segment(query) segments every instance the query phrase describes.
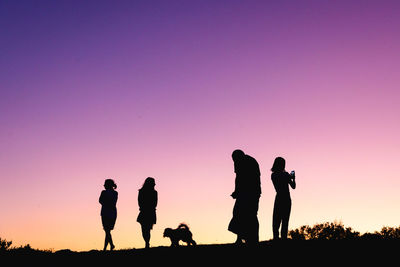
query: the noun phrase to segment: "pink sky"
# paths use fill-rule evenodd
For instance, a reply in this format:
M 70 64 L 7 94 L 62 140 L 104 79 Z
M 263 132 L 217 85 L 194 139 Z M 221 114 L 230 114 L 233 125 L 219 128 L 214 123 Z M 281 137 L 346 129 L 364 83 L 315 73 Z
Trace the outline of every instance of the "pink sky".
M 34 248 L 85 250 L 102 248 L 104 238 L 98 200 L 105 178 L 113 178 L 119 186 L 118 217 L 113 236 L 117 248 L 144 247 L 138 222 L 137 191 L 148 176 L 154 177 L 159 196 L 158 221 L 153 230 L 151 245 L 170 245 L 161 235 L 165 227 L 175 227 L 182 222 L 188 223 L 198 243 L 232 243 L 236 237 L 227 230 L 234 202 L 229 196 L 234 188 L 233 163 L 229 155 L 238 147 L 257 159 L 261 167 L 262 193 L 259 210 L 260 240 L 272 239 L 272 210 L 275 193 L 270 178 L 270 168 L 276 155 L 286 157 L 288 170 L 296 170 L 298 188 L 291 193 L 293 203 L 289 229 L 303 225 L 338 220 L 361 232 L 380 230 L 382 226 L 397 226 L 400 222 L 399 203 L 400 115 L 400 69 L 399 4 L 395 1 L 280 1 L 275 3 L 224 1 L 119 2 L 107 1 L 56 1 L 23 2 L 3 1 L 0 5 L 0 128 L 0 173 L 3 191 L 0 195 L 0 237 L 13 241 L 15 245 L 31 244 Z

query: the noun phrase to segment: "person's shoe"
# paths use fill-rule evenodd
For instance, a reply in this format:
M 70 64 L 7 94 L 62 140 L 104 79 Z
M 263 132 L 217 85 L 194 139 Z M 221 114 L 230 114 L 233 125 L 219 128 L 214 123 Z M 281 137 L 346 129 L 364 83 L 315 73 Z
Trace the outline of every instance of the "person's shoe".
M 234 244 L 240 246 L 238 245 L 243 245 L 243 243 L 242 239 L 238 238 L 235 242 Z

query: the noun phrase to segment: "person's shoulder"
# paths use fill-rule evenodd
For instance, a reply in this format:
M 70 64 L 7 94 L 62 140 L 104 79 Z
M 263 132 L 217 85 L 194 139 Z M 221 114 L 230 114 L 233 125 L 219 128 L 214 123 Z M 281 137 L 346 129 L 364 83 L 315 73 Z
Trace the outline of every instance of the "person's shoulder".
M 291 176 L 290 175 L 288 172 L 284 171 L 282 173 L 281 171 L 280 177 L 282 178 L 279 178 L 283 180 L 281 181 L 289 181 Z
M 249 160 L 255 160 L 254 157 L 251 156 L 247 154 L 244 156 Z
M 257 160 L 253 157 L 249 155 L 246 154 L 246 158 L 248 161 L 253 163 L 254 164 L 258 164 Z
M 281 178 L 290 176 L 287 172 L 283 171 L 285 172 L 272 172 L 271 174 L 271 178 L 274 179 L 281 179 Z

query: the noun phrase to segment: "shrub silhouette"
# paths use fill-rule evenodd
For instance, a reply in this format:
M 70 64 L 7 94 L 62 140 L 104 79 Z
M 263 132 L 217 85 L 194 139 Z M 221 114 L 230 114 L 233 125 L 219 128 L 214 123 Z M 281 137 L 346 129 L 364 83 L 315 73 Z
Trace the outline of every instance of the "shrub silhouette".
M 380 232 L 376 231 L 372 233 L 367 232 L 362 235 L 361 236 L 359 232 L 355 231 L 350 227 L 346 227 L 341 223 L 334 222 L 334 223 L 325 222 L 325 223 L 316 224 L 313 226 L 304 225 L 299 228 L 290 231 L 289 235 L 292 240 L 337 240 L 352 239 L 356 239 L 360 238 L 366 240 L 391 240 L 400 239 L 400 227 L 390 227 L 386 226 L 382 228 Z
M 12 243 L 12 241 L 8 241 L 4 239 L 1 239 L 0 237 L 0 251 L 4 251 L 9 249 Z
M 382 228 L 380 233 L 378 233 L 382 239 L 400 239 L 400 227 L 395 228 L 393 227 L 386 227 L 386 226 Z
M 335 223 L 324 222 L 326 223 L 317 224 L 312 227 L 305 225 L 297 229 L 293 230 L 292 229 L 289 233 L 290 238 L 294 240 L 335 240 L 350 239 L 354 239 L 360 237 L 360 233 L 354 230 L 350 227 L 346 227 L 341 223 L 333 222 Z

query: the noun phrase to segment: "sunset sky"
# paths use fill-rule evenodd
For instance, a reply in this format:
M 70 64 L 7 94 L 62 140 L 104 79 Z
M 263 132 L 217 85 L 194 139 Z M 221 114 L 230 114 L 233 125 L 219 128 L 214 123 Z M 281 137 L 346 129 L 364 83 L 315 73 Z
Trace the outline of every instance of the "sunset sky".
M 191 227 L 195 241 L 201 244 L 234 242 L 236 236 L 227 230 L 234 202 L 230 195 L 234 188 L 232 150 L 239 149 L 254 157 L 260 165 L 262 193 L 259 209 L 260 240 L 272 239 L 272 212 L 275 193 L 270 177 L 273 159 L 279 155 L 286 159 L 288 171 L 296 170 L 297 188 L 292 191 L 292 208 L 289 230 L 304 225 L 336 220 L 362 233 L 378 231 L 384 226 L 399 226 L 400 220 L 400 1 L 319 1 L 184 1 L 20 1 L 4 0 L 0 5 L 0 237 L 12 241 L 15 246 L 30 244 L 33 248 L 83 250 L 102 249 L 104 242 L 98 199 L 105 179 L 113 178 L 118 186 L 118 218 L 112 234 L 117 249 L 145 247 L 137 219 L 138 212 L 137 193 L 147 176 L 155 177 L 158 194 L 157 222 L 152 231 L 151 246 L 163 246 L 171 243 L 161 236 L 165 227 L 176 227 L 183 221 Z

